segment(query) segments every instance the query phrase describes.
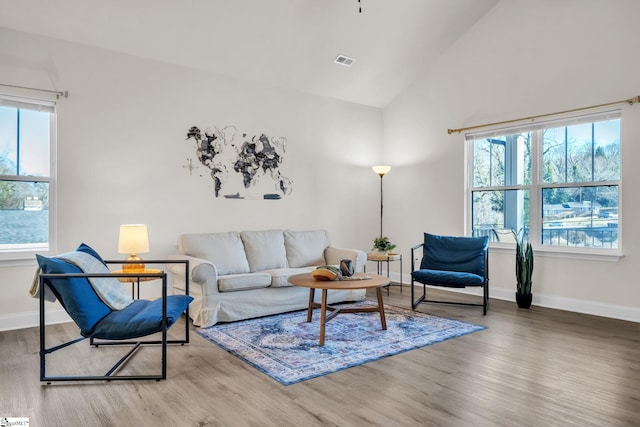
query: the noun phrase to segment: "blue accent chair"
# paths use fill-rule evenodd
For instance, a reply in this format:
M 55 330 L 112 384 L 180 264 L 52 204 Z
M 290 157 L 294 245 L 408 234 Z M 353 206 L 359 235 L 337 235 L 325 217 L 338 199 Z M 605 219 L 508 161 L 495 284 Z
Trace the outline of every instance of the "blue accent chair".
M 166 380 L 167 354 L 167 344 L 185 344 L 189 342 L 188 307 L 193 298 L 188 295 L 188 286 L 185 295 L 167 295 L 167 276 L 165 272 L 151 273 L 104 273 L 86 272 L 67 260 L 54 257 L 50 258 L 36 255 L 41 271 L 39 276 L 40 328 L 40 380 L 48 382 L 55 381 L 140 380 Z M 46 372 L 46 355 L 81 341 L 90 338 L 90 345 L 94 347 L 123 345 L 132 347 L 129 352 L 102 375 L 49 376 Z M 162 281 L 162 296 L 155 300 L 134 300 L 123 309 L 115 310 L 103 302 L 92 286 L 90 280 L 95 278 L 111 280 L 122 277 L 144 279 L 158 279 Z M 50 348 L 46 348 L 45 287 L 49 288 L 78 327 L 81 337 Z M 118 375 L 117 373 L 143 345 L 161 345 L 161 365 L 160 372 L 147 375 Z M 185 311 L 187 313 L 184 339 L 168 340 L 167 331 Z M 89 247 L 83 244 L 76 250 L 94 255 L 104 266 L 117 261 L 105 261 Z M 159 333 L 161 338 L 154 337 L 144 340 L 140 338 Z M 184 263 L 187 273 L 189 270 L 187 260 L 174 262 Z M 152 261 L 144 263 L 166 263 L 167 261 Z
M 412 261 L 411 276 L 411 290 L 412 306 L 414 310 L 420 303 L 427 302 L 479 306 L 483 307 L 483 314 L 486 315 L 489 296 L 488 251 L 488 237 L 460 237 L 435 235 L 424 233 L 424 242 L 411 248 Z M 426 285 L 452 288 L 483 287 L 482 304 L 456 302 L 437 300 L 427 300 L 426 295 Z M 422 295 L 415 299 L 415 294 L 414 282 L 422 283 L 423 287 Z M 415 269 L 416 256 L 422 248 L 422 257 L 419 269 Z

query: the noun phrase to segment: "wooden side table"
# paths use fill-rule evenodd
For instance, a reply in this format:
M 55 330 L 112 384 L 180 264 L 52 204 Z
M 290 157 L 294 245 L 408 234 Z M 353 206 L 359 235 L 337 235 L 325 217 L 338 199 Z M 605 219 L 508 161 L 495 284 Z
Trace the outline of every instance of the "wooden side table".
M 382 254 L 374 252 L 367 252 L 367 261 L 375 262 L 377 265 L 377 274 L 382 275 L 383 273 L 383 263 L 386 263 L 386 275 L 389 279 L 389 263 L 397 261 L 400 263 L 400 281 L 398 285 L 395 285 L 390 282 L 386 287 L 387 289 L 387 293 L 389 293 L 389 286 L 399 286 L 402 294 L 403 281 L 402 272 L 402 254 Z
M 159 279 L 159 277 L 148 277 L 132 276 L 130 277 L 118 277 L 117 279 L 122 283 L 132 283 L 132 299 L 140 299 L 140 282 L 144 282 Z M 158 274 L 164 271 L 160 269 L 149 269 L 145 268 L 140 270 L 115 270 L 111 273 L 118 274 L 130 274 L 128 273 L 137 274 Z M 137 292 L 137 297 L 135 296 Z

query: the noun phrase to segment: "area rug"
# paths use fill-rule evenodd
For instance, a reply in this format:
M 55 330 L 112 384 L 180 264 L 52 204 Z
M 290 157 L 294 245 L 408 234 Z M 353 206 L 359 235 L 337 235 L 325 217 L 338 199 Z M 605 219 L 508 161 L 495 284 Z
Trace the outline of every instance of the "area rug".
M 324 375 L 481 330 L 487 328 L 466 322 L 438 317 L 393 306 L 385 305 L 387 331 L 382 330 L 379 313 L 341 313 L 327 323 L 325 333 L 325 346 L 319 346 L 319 310 L 314 311 L 312 322 L 306 323 L 307 310 L 217 325 L 196 330 L 200 335 L 241 359 L 284 385 L 288 385 Z M 374 304 L 368 300 L 357 304 Z M 350 304 L 337 307 L 354 306 Z

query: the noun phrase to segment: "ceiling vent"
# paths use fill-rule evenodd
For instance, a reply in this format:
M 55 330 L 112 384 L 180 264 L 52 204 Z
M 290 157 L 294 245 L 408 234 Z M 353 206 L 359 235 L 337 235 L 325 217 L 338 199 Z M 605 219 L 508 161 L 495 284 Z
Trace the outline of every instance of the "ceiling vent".
M 351 67 L 352 65 L 355 61 L 355 59 L 348 57 L 344 55 L 338 55 L 334 61 L 334 63 L 348 67 Z

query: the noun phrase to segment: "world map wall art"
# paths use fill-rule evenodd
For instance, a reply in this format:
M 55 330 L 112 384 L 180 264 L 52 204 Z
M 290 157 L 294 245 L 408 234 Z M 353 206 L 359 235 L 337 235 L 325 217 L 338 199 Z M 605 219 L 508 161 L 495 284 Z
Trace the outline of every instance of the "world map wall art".
M 188 129 L 186 141 L 194 144 L 196 158 L 201 166 L 193 164 L 193 159 L 187 159 L 188 165 L 184 166 L 192 175 L 194 170 L 205 169 L 199 176 L 212 178 L 215 197 L 223 197 L 229 199 L 262 199 L 277 200 L 292 193 L 292 180 L 285 176 L 281 171 L 287 147 L 287 139 L 283 137 L 269 137 L 264 134 L 251 136 L 246 133 L 239 134 L 235 126 L 227 126 L 220 129 L 215 127 L 202 130 L 196 125 Z M 236 142 L 237 134 L 241 137 Z

